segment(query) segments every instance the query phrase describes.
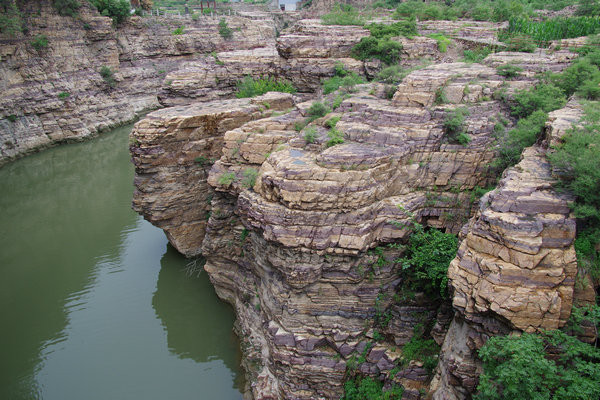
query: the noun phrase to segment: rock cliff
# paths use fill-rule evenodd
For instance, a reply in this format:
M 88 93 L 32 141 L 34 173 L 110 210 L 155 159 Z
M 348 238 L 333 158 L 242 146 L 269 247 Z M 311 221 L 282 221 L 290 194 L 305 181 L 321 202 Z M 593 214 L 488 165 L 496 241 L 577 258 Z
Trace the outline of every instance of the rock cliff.
M 427 333 L 444 345 L 442 372 L 434 383 L 444 385 L 443 393 L 466 393 L 476 385 L 477 363 L 459 363 L 456 354 L 477 347 L 463 342 L 474 333 L 479 346 L 488 334 L 563 324 L 572 298 L 574 227 L 563 197 L 550 192 L 551 181 L 541 184 L 542 153 L 518 168 L 535 169 L 524 176 L 509 171 L 497 191 L 485 197 L 481 204 L 491 201 L 490 211 L 478 210 L 465 229 L 459 255 L 452 265 L 453 305 L 459 312 L 445 335 L 453 315 L 450 307 L 423 297 L 402 297 L 404 277 L 398 260 L 412 220 L 457 234 L 473 213 L 471 189 L 490 185 L 495 179 L 487 169 L 494 156 L 494 127 L 508 112 L 493 93 L 529 87 L 536 69 L 562 70 L 574 55 L 565 51 L 530 55 L 498 53 L 481 64 L 443 63 L 414 71 L 401 82 L 392 100 L 386 100 L 384 88 L 377 84 L 359 85 L 353 93 L 334 93 L 321 99 L 332 111 L 324 117 L 306 121 L 311 101 L 287 95 L 270 94 L 253 100 L 219 101 L 164 109 L 139 122 L 132 133 L 132 152 L 137 171 L 135 208 L 167 232 L 172 243 L 187 255 L 204 254 L 205 268 L 219 296 L 233 304 L 238 315 L 237 330 L 243 340 L 244 362 L 254 398 L 337 398 L 342 392 L 341 382 L 355 359 L 360 359 L 359 371 L 405 385 L 407 396 L 417 398 L 429 385 L 429 374 L 422 362 L 403 359 L 402 348 L 425 322 Z M 292 33 L 280 36 L 275 47 L 284 55 L 283 64 L 302 59 L 302 46 L 319 46 L 319 40 L 296 33 L 315 30 L 312 21 L 301 21 Z M 444 120 L 457 109 L 466 110 L 464 128 L 470 140 L 462 146 L 446 133 Z M 521 63 L 526 70 L 517 80 L 505 81 L 493 68 L 503 61 Z M 518 197 L 525 208 L 554 207 L 544 219 L 533 220 L 508 202 Z M 521 317 L 515 303 L 528 297 L 532 306 L 527 317 Z M 518 265 L 526 259 L 526 273 L 540 265 L 539 275 L 517 275 Z M 473 263 L 489 259 L 487 274 L 473 273 Z M 330 146 L 333 125 L 344 143 Z M 501 279 L 497 297 L 487 295 L 489 286 Z M 344 56 L 342 39 L 335 55 L 322 50 L 323 56 Z M 487 331 L 473 330 L 466 317 L 486 327 Z M 524 282 L 532 289 L 528 293 L 513 289 Z M 498 320 L 483 311 L 483 307 L 498 313 Z M 526 178 L 533 182 L 522 186 L 515 184 Z M 201 121 L 211 121 L 210 134 L 206 128 Z M 269 51 L 266 64 L 277 57 Z M 332 109 L 338 95 L 345 99 Z M 477 255 L 469 248 L 477 241 Z M 512 317 L 514 327 L 504 323 Z M 308 130 L 314 138 L 306 140 Z

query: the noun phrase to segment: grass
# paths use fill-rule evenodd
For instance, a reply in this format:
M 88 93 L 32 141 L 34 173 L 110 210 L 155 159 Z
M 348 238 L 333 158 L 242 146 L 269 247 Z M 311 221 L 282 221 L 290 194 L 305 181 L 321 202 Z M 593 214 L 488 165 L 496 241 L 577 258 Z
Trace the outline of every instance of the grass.
M 62 99 L 66 99 L 66 98 L 70 97 L 70 93 L 68 92 L 60 92 L 57 96 L 58 98 L 62 100 Z
M 526 35 L 532 38 L 535 43 L 540 47 L 545 47 L 549 45 L 550 41 L 555 40 L 586 36 L 600 32 L 600 17 L 583 17 L 553 18 L 542 21 L 534 21 L 527 18 L 510 18 L 507 30 L 500 33 L 500 39 L 503 40 L 510 38 L 516 35 Z
M 523 70 L 522 68 L 513 64 L 504 64 L 496 68 L 498 75 L 505 77 L 509 79 L 519 76 L 520 72 L 524 71 Z
M 174 35 L 182 35 L 184 34 L 185 26 L 181 26 L 175 29 L 172 33 Z
M 325 25 L 354 25 L 363 26 L 365 22 L 365 18 L 359 14 L 357 10 L 350 5 L 339 3 L 334 5 L 331 12 L 324 14 L 321 18 L 322 23 Z
M 428 35 L 428 37 L 435 39 L 437 43 L 438 49 L 441 53 L 446 53 L 449 45 L 451 44 L 451 40 L 443 34 L 439 33 L 436 33 Z
M 326 143 L 326 147 L 331 147 L 339 144 L 343 144 L 344 142 L 344 138 L 343 134 L 339 130 L 334 127 L 329 130 L 327 134 L 329 138 L 329 139 Z
M 218 184 L 224 186 L 228 186 L 232 184 L 235 181 L 236 177 L 234 173 L 232 172 L 228 172 L 220 175 L 218 179 Z
M 317 136 L 317 131 L 316 127 L 311 126 L 305 130 L 304 136 L 304 140 L 308 143 L 311 144 L 316 142 Z
M 335 75 L 331 78 L 327 79 L 323 81 L 323 93 L 328 94 L 333 92 L 337 90 L 341 87 L 350 93 L 355 85 L 365 83 L 365 80 L 360 76 L 354 72 L 350 72 L 346 70 L 343 64 L 339 63 L 335 67 Z
M 283 80 L 278 80 L 272 77 L 263 77 L 255 78 L 247 76 L 242 81 L 237 82 L 237 89 L 236 98 L 248 98 L 258 96 L 266 93 L 272 91 L 288 93 L 296 93 L 296 90 L 290 82 Z
M 465 118 L 469 113 L 467 108 L 463 107 L 448 112 L 444 120 L 444 129 L 450 143 L 455 144 L 460 144 L 464 146 L 468 145 L 471 139 L 466 133 L 464 124 L 465 122 Z
M 488 47 L 483 47 L 470 50 L 463 50 L 463 61 L 470 63 L 479 63 L 485 59 L 488 55 L 492 53 L 492 49 Z
M 39 52 L 47 48 L 49 43 L 48 39 L 46 35 L 40 34 L 35 37 L 31 42 L 32 48 L 33 46 L 35 50 Z
M 102 66 L 99 72 L 104 81 L 108 86 L 112 88 L 116 86 L 116 81 L 114 78 L 114 74 L 110 67 L 106 66 Z

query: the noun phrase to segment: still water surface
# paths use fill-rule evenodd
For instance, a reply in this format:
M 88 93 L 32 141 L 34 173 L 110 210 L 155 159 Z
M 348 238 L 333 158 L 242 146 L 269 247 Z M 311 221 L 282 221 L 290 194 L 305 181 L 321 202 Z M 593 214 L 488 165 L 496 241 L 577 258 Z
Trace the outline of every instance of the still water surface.
M 0 399 L 92 400 L 97 399 L 240 399 L 243 383 L 239 363 L 238 344 L 232 330 L 234 316 L 230 307 L 218 300 L 206 274 L 190 279 L 183 270 L 187 261 L 169 245 L 162 231 L 150 225 L 131 210 L 133 170 L 127 148 L 130 125 L 87 142 L 54 148 L 0 168 Z

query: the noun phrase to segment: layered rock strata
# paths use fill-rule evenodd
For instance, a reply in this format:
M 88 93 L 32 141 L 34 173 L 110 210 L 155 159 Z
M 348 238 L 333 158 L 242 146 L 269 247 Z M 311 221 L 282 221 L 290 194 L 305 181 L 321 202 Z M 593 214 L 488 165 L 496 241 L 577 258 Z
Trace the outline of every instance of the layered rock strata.
M 593 290 L 579 293 L 575 282 L 578 271 L 574 247 L 576 225 L 568 204 L 573 198 L 555 191 L 551 168 L 546 158 L 549 144 L 555 144 L 570 127 L 578 122 L 582 114 L 581 106 L 572 101 L 565 108 L 551 113 L 547 124 L 544 142 L 524 150 L 521 161 L 515 166 L 507 170 L 495 190 L 487 194 L 480 200 L 478 212 L 463 230 L 463 239 L 456 258 L 451 262 L 448 274 L 454 293 L 453 304 L 456 314 L 441 351 L 439 386 L 434 399 L 468 399 L 476 387 L 481 369 L 476 352 L 490 336 L 512 332 L 534 332 L 562 327 L 567 323 L 575 297 L 588 302 L 594 299 Z

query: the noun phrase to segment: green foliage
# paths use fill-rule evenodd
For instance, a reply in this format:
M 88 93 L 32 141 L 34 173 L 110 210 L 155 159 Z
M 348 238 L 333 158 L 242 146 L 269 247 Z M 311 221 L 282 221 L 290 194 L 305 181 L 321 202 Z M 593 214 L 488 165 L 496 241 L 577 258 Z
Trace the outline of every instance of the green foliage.
M 218 30 L 220 35 L 223 39 L 228 40 L 232 38 L 233 36 L 233 30 L 228 26 L 227 21 L 223 18 L 221 18 L 218 25 Z
M 567 96 L 569 96 L 576 92 L 584 83 L 589 81 L 594 82 L 600 82 L 600 72 L 597 65 L 592 64 L 596 52 L 587 56 L 580 58 L 560 74 L 553 75 L 550 79 L 552 83 L 561 88 Z
M 434 104 L 439 105 L 448 103 L 449 101 L 445 93 L 445 86 L 442 86 L 437 89 L 435 93 Z
M 496 69 L 498 74 L 502 76 L 510 79 L 518 76 L 523 70 L 522 68 L 516 65 L 512 64 L 505 64 L 498 66 Z
M 106 66 L 102 66 L 99 72 L 101 76 L 107 85 L 112 88 L 116 86 L 116 82 L 113 75 L 113 72 L 110 67 Z
M 326 14 L 321 17 L 322 23 L 325 25 L 354 25 L 363 26 L 365 22 L 364 17 L 360 15 L 356 9 L 350 5 L 338 3 L 334 5 L 331 12 Z
M 0 0 L 0 32 L 12 36 L 16 35 L 18 33 L 22 32 L 23 28 L 23 24 L 22 15 L 16 4 L 16 2 L 12 0 Z
M 516 35 L 526 35 L 532 38 L 534 42 L 540 46 L 547 46 L 551 40 L 555 40 L 585 36 L 600 32 L 600 17 L 570 17 L 566 18 L 562 17 L 552 18 L 540 21 L 535 21 L 528 18 L 510 18 L 509 22 L 509 26 L 506 31 L 501 32 L 500 37 L 501 40 L 512 37 Z
M 329 108 L 327 106 L 320 102 L 314 102 L 309 108 L 307 112 L 308 117 L 309 121 L 313 121 L 324 116 L 330 112 Z
M 512 114 L 517 117 L 523 118 L 531 115 L 534 111 L 539 110 L 545 112 L 549 112 L 563 107 L 566 103 L 567 99 L 562 89 L 552 84 L 540 84 L 531 89 L 522 91 L 515 94 L 514 99 L 515 104 L 512 107 Z
M 16 122 L 17 118 L 17 116 L 13 114 L 6 116 L 6 120 L 7 119 L 11 122 Z
M 47 48 L 49 43 L 48 39 L 46 35 L 40 34 L 35 37 L 31 42 L 32 47 L 33 47 L 39 52 Z
M 421 20 L 455 20 L 459 18 L 463 18 L 484 21 L 504 21 L 516 16 L 526 16 L 533 13 L 533 8 L 523 2 L 508 0 L 497 0 L 492 2 L 483 0 L 462 0 L 431 2 L 425 2 L 417 0 L 409 0 L 398 5 L 394 18 L 398 19 L 415 17 Z
M 372 36 L 378 38 L 403 36 L 410 37 L 418 34 L 415 18 L 410 19 L 401 21 L 390 24 L 371 23 L 371 24 L 365 26 L 365 28 L 369 30 Z
M 342 87 L 347 91 L 351 91 L 353 87 L 357 84 L 361 84 L 365 82 L 363 78 L 354 72 L 350 72 L 346 70 L 343 64 L 339 63 L 335 65 L 335 75 L 331 78 L 327 79 L 323 81 L 323 93 L 326 94 L 332 93 Z
M 61 92 L 56 96 L 60 99 L 65 99 L 69 97 L 70 97 L 70 93 L 68 92 Z
M 329 130 L 327 134 L 329 138 L 330 139 L 326 142 L 326 146 L 329 147 L 335 146 L 335 145 L 344 143 L 344 137 L 342 133 L 334 127 Z
M 78 11 L 81 6 L 77 0 L 53 0 L 52 3 L 54 7 L 60 15 L 73 17 L 77 15 Z
M 504 38 L 506 45 L 506 50 L 510 51 L 519 52 L 524 52 L 531 53 L 535 51 L 537 47 L 532 37 L 528 35 L 522 34 L 515 34 L 515 35 Z
M 463 50 L 463 61 L 470 63 L 479 63 L 485 59 L 488 55 L 492 53 L 492 50 L 488 47 L 483 47 L 470 50 Z
M 242 186 L 249 189 L 254 187 L 258 174 L 258 170 L 254 168 L 247 168 L 242 173 L 243 177 L 241 183 Z
M 317 137 L 317 131 L 316 127 L 310 127 L 306 129 L 304 134 L 304 138 L 307 143 L 311 144 L 315 142 Z
M 266 93 L 272 91 L 288 93 L 294 93 L 297 91 L 290 82 L 283 80 L 277 80 L 272 77 L 264 77 L 254 78 L 247 76 L 242 80 L 237 83 L 237 90 L 236 98 L 245 98 L 258 96 Z
M 234 173 L 232 172 L 228 172 L 220 175 L 218 179 L 218 183 L 219 185 L 228 186 L 232 184 L 235 181 L 236 177 Z
M 329 128 L 329 129 L 333 129 L 337 124 L 340 121 L 341 117 L 339 116 L 334 116 L 325 122 L 325 126 Z
M 464 124 L 465 118 L 469 113 L 467 108 L 463 107 L 452 110 L 446 114 L 444 121 L 444 126 L 445 132 L 448 138 L 450 143 L 456 143 L 460 144 L 464 146 L 468 144 L 471 139 L 466 133 Z
M 447 273 L 450 262 L 456 255 L 458 244 L 458 240 L 456 236 L 444 233 L 435 229 L 424 229 L 420 224 L 415 224 L 415 229 L 409 240 L 406 255 L 399 260 L 402 264 L 402 274 L 410 287 L 415 291 L 423 291 L 429 296 L 447 298 Z
M 98 10 L 103 16 L 107 16 L 113 19 L 114 24 L 118 25 L 126 21 L 130 14 L 130 3 L 126 0 L 89 0 L 94 4 Z
M 336 96 L 332 102 L 332 109 L 335 110 L 338 108 L 345 99 L 347 95 L 344 95 L 340 94 Z
M 543 131 L 544 126 L 547 119 L 547 114 L 542 110 L 537 110 L 527 117 L 519 120 L 516 127 L 498 138 L 499 144 L 499 151 L 498 158 L 491 164 L 492 168 L 499 173 L 508 167 L 517 163 L 520 159 L 521 154 L 524 148 L 534 144 Z
M 402 44 L 393 40 L 386 36 L 382 38 L 377 38 L 373 36 L 361 38 L 360 42 L 355 45 L 352 50 L 351 53 L 353 57 L 359 60 L 367 60 L 376 58 L 381 60 L 384 64 L 391 65 L 396 63 L 399 61 L 402 48 Z
M 495 188 L 492 187 L 484 188 L 477 186 L 475 186 L 471 192 L 470 199 L 470 203 L 473 204 L 474 202 L 478 200 L 484 195 Z
M 390 389 L 383 391 L 383 383 L 371 377 L 363 377 L 359 375 L 347 380 L 344 385 L 344 394 L 340 400 L 401 400 L 404 390 L 403 386 L 393 385 Z
M 600 351 L 595 348 L 559 331 L 551 331 L 543 334 L 534 334 L 524 333 L 519 336 L 491 337 L 479 351 L 479 355 L 483 362 L 483 369 L 478 388 L 479 393 L 473 398 L 477 400 L 497 400 L 506 399 L 539 400 L 596 399 L 600 397 Z
M 175 29 L 172 33 L 174 35 L 183 35 L 184 33 L 185 26 L 183 25 Z
M 449 38 L 444 35 L 440 33 L 436 33 L 428 35 L 428 37 L 435 39 L 437 43 L 438 49 L 441 53 L 446 53 L 449 45 L 450 45 L 451 41 Z
M 396 85 L 400 83 L 408 73 L 409 71 L 404 69 L 399 65 L 393 65 L 385 68 L 381 70 L 377 76 L 377 81 L 384 83 Z
M 576 15 L 585 16 L 595 16 L 600 15 L 600 2 L 597 0 L 579 0 L 578 9 L 577 7 Z
M 423 327 L 420 325 L 416 325 L 412 338 L 402 347 L 402 352 L 405 362 L 412 360 L 417 360 L 423 362 L 423 367 L 431 373 L 435 369 L 438 360 L 437 356 L 440 350 L 440 346 L 431 338 L 427 339 L 423 337 Z

